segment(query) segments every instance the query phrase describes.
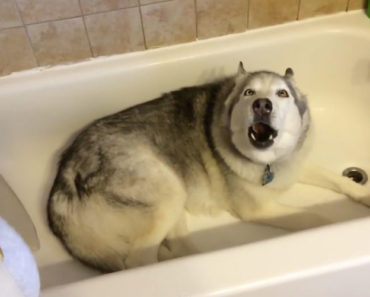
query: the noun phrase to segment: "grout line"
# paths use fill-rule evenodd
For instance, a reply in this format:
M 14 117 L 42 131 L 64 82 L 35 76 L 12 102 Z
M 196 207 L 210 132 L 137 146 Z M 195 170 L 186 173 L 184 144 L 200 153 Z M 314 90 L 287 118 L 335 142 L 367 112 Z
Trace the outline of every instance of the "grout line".
M 141 6 L 138 7 L 139 11 L 141 26 L 143 37 L 144 45 L 145 49 L 148 49 L 148 46 L 145 33 L 144 26 L 143 18 L 142 13 Z
M 110 9 L 99 11 L 84 13 L 81 7 L 82 15 L 86 16 L 99 14 L 112 12 L 117 11 L 139 7 L 138 5 L 133 5 L 135 6 L 129 6 L 121 8 Z
M 16 25 L 8 27 L 1 28 L 0 31 L 1 32 L 5 31 L 9 29 L 24 28 L 24 25 L 22 24 L 20 25 Z
M 33 44 L 28 32 L 27 26 L 24 21 L 22 14 L 19 8 L 18 1 L 16 0 L 14 0 L 15 6 L 16 4 L 17 11 L 19 15 L 20 19 L 22 23 L 22 28 L 23 26 L 30 48 L 31 46 L 32 55 L 34 59 L 35 63 L 37 66 L 41 66 L 39 62 L 35 53 L 35 48 L 34 50 Z
M 254 1 L 252 0 L 248 0 L 247 7 L 247 30 L 250 29 L 250 11 L 251 1 Z
M 139 5 L 142 6 L 148 6 L 154 4 L 162 3 L 171 2 L 175 0 L 168 0 L 162 1 L 160 0 L 149 3 L 143 4 L 141 4 L 141 0 L 139 0 Z
M 32 26 L 41 24 L 57 22 L 65 21 L 79 18 L 84 17 L 81 15 L 77 16 L 69 17 L 66 18 L 50 20 L 42 21 L 35 23 L 26 24 L 26 26 Z
M 348 11 L 349 9 L 350 1 L 352 0 L 347 0 L 347 6 L 345 11 Z
M 298 0 L 298 7 L 297 18 L 296 19 L 297 21 L 300 20 L 300 16 L 301 6 L 302 0 Z
M 194 0 L 195 17 L 195 27 L 196 33 L 195 31 L 196 35 L 196 40 L 199 40 L 198 31 L 198 13 L 197 4 L 197 0 Z
M 83 12 L 81 2 L 82 1 L 78 0 L 78 2 L 81 13 L 82 20 L 85 31 L 86 36 L 88 41 L 89 49 L 90 49 L 91 57 L 94 57 L 93 46 L 92 48 L 91 42 L 87 28 L 85 20 L 85 15 L 84 17 Z

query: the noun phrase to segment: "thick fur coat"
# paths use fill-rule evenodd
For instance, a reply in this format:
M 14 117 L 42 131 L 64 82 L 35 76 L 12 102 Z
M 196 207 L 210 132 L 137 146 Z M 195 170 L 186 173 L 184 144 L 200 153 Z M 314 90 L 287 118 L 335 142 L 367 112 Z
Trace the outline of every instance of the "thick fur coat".
M 98 120 L 81 132 L 63 154 L 48 204 L 48 215 L 51 228 L 71 254 L 83 262 L 104 271 L 113 271 L 152 263 L 162 259 L 180 256 L 195 252 L 190 243 L 178 238 L 186 238 L 185 212 L 211 214 L 224 210 L 241 219 L 288 229 L 304 229 L 328 223 L 323 219 L 314 214 L 276 203 L 276 197 L 298 180 L 307 149 L 310 126 L 310 115 L 306 100 L 297 88 L 293 80 L 293 72 L 289 67 L 284 75 L 264 71 L 248 73 L 240 66 L 237 74 L 209 84 L 182 89 Z M 361 201 L 369 199 L 368 193 L 354 183 L 327 174 L 323 180 L 332 181 L 322 185 L 348 194 Z M 311 171 L 303 179 L 312 184 L 318 183 Z

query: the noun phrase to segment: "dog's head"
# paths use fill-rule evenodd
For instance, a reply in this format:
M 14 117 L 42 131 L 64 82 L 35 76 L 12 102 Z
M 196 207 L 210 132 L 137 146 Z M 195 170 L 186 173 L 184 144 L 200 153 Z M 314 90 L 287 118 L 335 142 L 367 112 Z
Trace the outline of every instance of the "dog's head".
M 225 106 L 224 113 L 227 119 L 226 123 L 231 134 L 231 143 L 239 153 L 255 162 L 265 164 L 274 162 L 290 155 L 302 142 L 308 129 L 310 119 L 309 112 L 305 98 L 296 87 L 293 78 L 293 72 L 291 68 L 286 69 L 284 77 L 276 73 L 264 71 L 247 73 L 244 69 L 242 63 L 240 63 L 238 73 L 235 77 L 235 85 L 233 90 L 225 102 Z

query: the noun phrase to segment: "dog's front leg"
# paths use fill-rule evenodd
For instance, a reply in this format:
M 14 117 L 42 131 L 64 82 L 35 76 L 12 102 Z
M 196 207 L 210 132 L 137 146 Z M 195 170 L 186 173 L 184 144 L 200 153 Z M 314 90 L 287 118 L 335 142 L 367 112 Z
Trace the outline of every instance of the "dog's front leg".
M 370 189 L 367 187 L 356 183 L 350 179 L 346 177 L 341 176 L 329 170 L 313 164 L 309 162 L 303 169 L 300 176 L 299 181 L 300 183 L 317 186 L 323 188 L 329 189 L 334 191 L 345 195 L 349 197 L 355 201 L 359 202 L 367 206 L 370 206 Z

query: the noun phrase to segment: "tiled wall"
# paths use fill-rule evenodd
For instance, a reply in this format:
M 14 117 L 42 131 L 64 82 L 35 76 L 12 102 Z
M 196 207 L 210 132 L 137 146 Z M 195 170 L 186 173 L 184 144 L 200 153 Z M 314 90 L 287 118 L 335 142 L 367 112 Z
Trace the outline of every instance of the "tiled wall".
M 281 23 L 325 14 L 361 8 L 365 6 L 366 0 L 0 0 L 0 75 L 5 75 L 15 71 L 41 66 L 72 62 L 103 55 L 109 55 L 140 50 L 213 37 Z

